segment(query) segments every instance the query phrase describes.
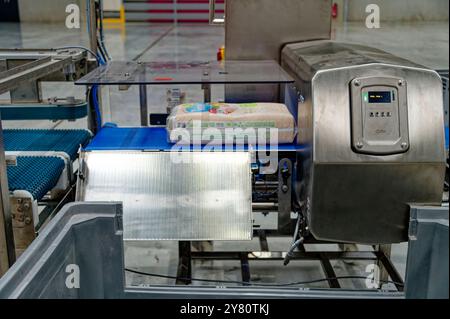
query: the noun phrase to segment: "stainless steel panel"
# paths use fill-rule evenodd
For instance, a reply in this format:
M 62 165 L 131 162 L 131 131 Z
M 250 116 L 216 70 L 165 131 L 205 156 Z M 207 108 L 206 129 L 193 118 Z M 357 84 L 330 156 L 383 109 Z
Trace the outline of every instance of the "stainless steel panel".
M 295 42 L 330 38 L 331 26 L 331 0 L 227 0 L 225 8 L 225 37 L 226 59 L 237 60 L 249 60 L 254 59 L 258 60 L 269 59 L 280 60 L 280 53 L 283 45 Z
M 444 131 L 442 96 L 442 84 L 437 73 L 382 51 L 357 45 L 343 44 L 330 41 L 316 41 L 312 43 L 291 44 L 283 48 L 282 65 L 296 80 L 296 85 L 302 96 L 298 108 L 299 142 L 305 146 L 298 155 L 299 169 L 302 179 L 297 182 L 296 189 L 304 200 L 308 201 L 308 218 L 311 232 L 319 239 L 367 243 L 392 243 L 407 240 L 408 215 L 407 203 L 416 203 L 439 205 L 442 195 L 445 166 Z M 364 154 L 356 152 L 352 149 L 351 81 L 358 78 L 384 78 L 402 78 L 407 84 L 406 97 L 407 103 L 409 147 L 406 152 L 397 154 Z
M 251 184 L 250 171 L 250 154 L 245 152 L 230 152 L 226 154 L 210 152 L 181 152 L 177 153 L 163 152 L 131 152 L 110 151 L 106 152 L 87 152 L 82 154 L 82 167 L 83 177 L 78 188 L 77 199 L 84 201 L 119 201 L 123 203 L 124 240 L 250 240 L 252 236 Z
M 408 241 L 409 202 L 426 203 L 430 205 L 440 205 L 442 197 L 443 178 L 445 167 L 437 163 L 426 165 L 414 163 L 407 164 L 403 163 L 375 164 L 353 163 L 355 164 L 314 164 L 311 189 L 309 196 L 310 210 L 308 215 L 310 230 L 315 237 L 328 240 L 373 244 L 384 244 Z
M 361 45 L 343 43 L 326 40 L 304 42 L 289 44 L 283 49 L 282 56 L 282 61 L 286 64 L 299 76 L 306 80 L 312 79 L 315 74 L 320 71 L 349 67 L 353 67 L 359 65 L 366 65 L 376 63 L 399 65 L 407 67 L 416 67 L 423 68 L 423 67 L 408 60 L 393 55 L 378 49 Z

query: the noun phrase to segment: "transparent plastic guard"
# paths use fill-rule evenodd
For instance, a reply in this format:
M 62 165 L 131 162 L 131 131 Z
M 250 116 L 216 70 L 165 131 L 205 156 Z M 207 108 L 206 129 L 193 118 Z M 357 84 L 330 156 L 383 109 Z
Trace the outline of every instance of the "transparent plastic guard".
M 99 67 L 76 82 L 77 85 L 122 85 L 145 84 L 149 85 L 192 84 L 230 84 L 271 83 L 275 84 L 280 83 L 294 83 L 293 78 L 281 68 L 277 62 L 272 60 L 264 60 L 260 61 L 243 61 L 201 62 L 129 62 L 113 61 L 103 66 Z

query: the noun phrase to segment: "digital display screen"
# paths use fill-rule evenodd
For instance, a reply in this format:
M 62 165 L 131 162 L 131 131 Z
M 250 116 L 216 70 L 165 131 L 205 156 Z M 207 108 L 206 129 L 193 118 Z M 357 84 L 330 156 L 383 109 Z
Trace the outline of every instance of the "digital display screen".
M 389 91 L 369 91 L 368 94 L 368 102 L 371 103 L 391 103 L 391 92 Z

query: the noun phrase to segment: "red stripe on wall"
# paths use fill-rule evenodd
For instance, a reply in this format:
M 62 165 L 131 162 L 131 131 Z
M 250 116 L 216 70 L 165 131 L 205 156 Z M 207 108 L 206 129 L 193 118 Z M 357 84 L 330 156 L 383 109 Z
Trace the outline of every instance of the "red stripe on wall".
M 203 3 L 208 4 L 209 2 L 209 0 L 176 0 L 176 3 L 181 3 L 194 4 Z M 147 0 L 148 3 L 175 3 L 175 0 Z M 223 4 L 224 2 L 224 0 L 216 0 L 216 4 Z
M 173 13 L 175 12 L 174 9 L 148 9 L 150 10 L 145 10 L 145 12 L 152 13 Z
M 152 23 L 172 23 L 176 22 L 181 23 L 209 23 L 209 20 L 207 19 L 176 19 L 178 20 L 172 19 L 148 19 L 145 21 Z
M 179 13 L 209 13 L 209 10 L 197 9 L 180 9 L 176 11 Z M 225 11 L 223 10 L 215 10 L 216 13 L 225 13 Z
M 174 9 L 148 9 L 150 10 L 146 10 L 146 12 L 151 13 L 193 13 L 191 14 L 200 13 L 209 13 L 209 10 L 197 9 L 179 9 L 175 11 Z M 224 10 L 217 10 L 214 12 L 219 13 L 224 13 Z

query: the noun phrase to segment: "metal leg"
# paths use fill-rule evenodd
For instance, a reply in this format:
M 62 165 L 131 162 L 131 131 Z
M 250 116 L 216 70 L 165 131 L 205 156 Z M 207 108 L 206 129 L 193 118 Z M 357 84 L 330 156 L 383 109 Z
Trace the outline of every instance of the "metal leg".
M 339 244 L 339 249 L 340 247 L 341 251 L 345 252 L 358 251 L 358 248 L 356 244 Z M 343 260 L 343 262 L 350 265 L 354 265 L 355 262 L 352 260 Z
M 291 233 L 291 203 L 291 188 L 292 168 L 292 164 L 290 160 L 286 158 L 284 158 L 279 161 L 278 183 L 279 181 L 278 190 L 278 224 L 279 229 L 286 233 Z
M 380 271 L 379 278 L 382 281 L 387 281 L 389 278 L 389 273 L 381 260 L 380 258 L 377 262 L 377 266 L 378 266 Z M 377 245 L 376 249 L 385 256 L 389 259 L 391 254 L 391 245 Z
M 267 238 L 266 234 L 264 230 L 260 229 L 259 231 L 258 229 L 258 234 L 260 245 L 261 251 L 269 251 L 269 247 L 268 245 Z
M 179 261 L 178 266 L 177 277 L 182 278 L 176 280 L 176 284 L 179 285 L 183 284 L 186 285 L 191 283 L 191 279 L 188 279 L 192 277 L 192 270 L 191 247 L 191 242 L 187 241 L 179 241 Z
M 320 254 L 320 259 L 321 265 L 325 274 L 327 278 L 332 278 L 327 281 L 331 289 L 332 288 L 341 288 L 339 283 L 337 279 L 332 279 L 336 277 L 333 267 L 330 262 L 328 258 L 325 254 Z
M 140 107 L 140 114 L 141 126 L 145 127 L 148 126 L 148 114 L 147 95 L 147 90 L 146 85 L 140 85 L 139 87 Z
M 86 6 L 87 4 L 87 14 L 88 14 L 86 18 L 89 22 L 89 31 L 88 29 L 89 34 L 90 48 L 93 52 L 97 53 L 97 18 L 96 12 L 95 1 L 93 0 L 88 0 Z
M 248 258 L 247 253 L 243 252 L 240 257 L 242 281 L 245 282 L 249 283 L 250 281 L 250 271 Z M 246 285 L 245 283 L 244 285 Z
M 204 92 L 204 103 L 210 103 L 211 101 L 211 85 L 209 84 L 202 84 L 202 88 Z
M 305 247 L 303 243 L 300 243 L 298 246 L 298 251 L 301 252 L 306 252 L 306 251 Z
M 376 250 L 377 260 L 379 261 L 380 267 L 380 280 L 384 280 L 382 275 L 381 274 L 383 269 L 385 270 L 387 274 L 387 278 L 391 278 L 393 282 L 400 283 L 395 285 L 398 291 L 403 291 L 404 289 L 403 284 L 404 282 L 401 276 L 390 260 L 390 246 L 389 249 L 389 256 L 384 253 L 382 248 L 379 248 L 377 252 Z

